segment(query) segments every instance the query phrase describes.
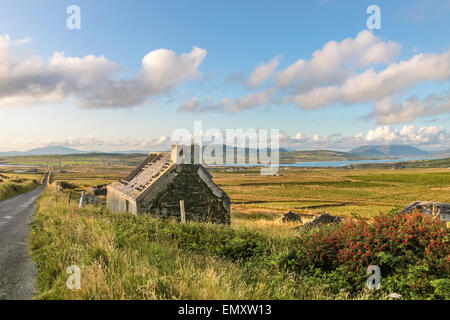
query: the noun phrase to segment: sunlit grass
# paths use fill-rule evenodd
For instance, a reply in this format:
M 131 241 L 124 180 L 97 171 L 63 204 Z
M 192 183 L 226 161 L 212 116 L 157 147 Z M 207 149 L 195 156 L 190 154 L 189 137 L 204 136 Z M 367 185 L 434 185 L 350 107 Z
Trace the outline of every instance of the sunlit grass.
M 450 184 L 450 169 L 414 169 L 390 170 L 373 168 L 348 170 L 349 169 L 312 169 L 290 168 L 287 170 L 279 170 L 284 175 L 276 177 L 242 173 L 228 174 L 220 172 L 213 172 L 214 179 L 230 196 L 237 210 L 252 209 L 271 210 L 275 212 L 279 212 L 291 210 L 295 212 L 328 212 L 333 214 L 348 215 L 355 211 L 364 216 L 370 216 L 397 206 L 403 206 L 415 200 L 447 202 L 450 197 L 450 190 L 446 189 Z
M 75 205 L 67 206 L 65 194 L 47 190 L 39 200 L 31 231 L 31 251 L 38 270 L 36 299 L 308 299 L 331 298 L 319 285 L 312 286 L 304 283 L 300 279 L 270 263 L 264 256 L 251 258 L 247 261 L 233 260 L 206 252 L 197 253 L 194 246 L 191 250 L 185 249 L 175 240 L 159 236 L 150 240 L 145 234 L 143 226 L 147 223 L 152 223 L 150 218 L 112 214 L 103 208 L 91 206 L 80 209 Z M 66 267 L 77 264 L 81 270 L 81 290 L 69 290 L 66 285 L 67 278 Z M 260 225 L 265 231 L 264 237 L 270 244 L 272 236 L 276 240 L 280 235 L 279 231 L 271 235 L 270 229 L 273 222 L 267 221 L 267 225 Z M 245 224 L 240 224 L 235 227 L 242 236 L 247 232 Z M 275 252 L 286 252 L 289 247 L 280 243 Z M 211 226 L 212 230 L 220 234 L 220 229 L 229 227 Z M 161 228 L 170 228 L 171 222 L 159 223 Z M 293 232 L 286 228 L 284 237 L 293 236 Z M 202 225 L 193 223 L 191 228 L 202 228 Z M 135 231 L 129 232 L 134 227 Z
M 32 190 L 38 186 L 39 184 L 38 180 L 41 178 L 39 175 L 7 173 L 0 173 L 0 201 L 10 198 L 17 195 L 25 193 Z
M 38 270 L 38 293 L 36 298 L 47 299 L 337 299 L 349 297 L 346 291 L 339 295 L 331 295 L 317 282 L 313 284 L 278 267 L 279 257 L 285 254 L 298 233 L 295 229 L 299 224 L 291 223 L 283 224 L 279 222 L 280 216 L 290 210 L 301 214 L 304 223 L 321 211 L 337 215 L 369 217 L 416 200 L 448 201 L 450 197 L 450 170 L 425 168 L 395 170 L 371 168 L 350 170 L 346 169 L 303 169 L 299 168 L 281 169 L 280 176 L 262 176 L 254 169 L 231 173 L 219 170 L 211 170 L 215 182 L 228 193 L 232 201 L 231 228 L 242 234 L 250 233 L 267 240 L 271 255 L 257 257 L 248 261 L 234 260 L 204 251 L 199 251 L 195 243 L 186 249 L 173 237 L 149 238 L 146 232 L 153 222 L 149 217 L 134 217 L 126 215 L 113 215 L 102 206 L 88 206 L 79 210 L 75 200 L 71 206 L 67 205 L 67 191 L 75 192 L 72 199 L 77 199 L 77 193 L 91 186 L 107 183 L 125 177 L 133 167 L 129 166 L 63 166 L 64 173 L 56 172 L 51 180 L 72 183 L 76 188 L 57 193 L 49 190 L 40 198 L 32 227 L 31 245 Z M 71 291 L 67 289 L 65 268 L 74 264 L 80 266 L 82 273 L 82 290 Z M 205 234 L 215 231 L 220 236 L 220 227 L 205 227 Z M 371 296 L 361 291 L 355 298 L 365 299 Z M 169 230 L 174 227 L 169 223 L 157 226 Z M 203 227 L 192 224 L 193 229 Z

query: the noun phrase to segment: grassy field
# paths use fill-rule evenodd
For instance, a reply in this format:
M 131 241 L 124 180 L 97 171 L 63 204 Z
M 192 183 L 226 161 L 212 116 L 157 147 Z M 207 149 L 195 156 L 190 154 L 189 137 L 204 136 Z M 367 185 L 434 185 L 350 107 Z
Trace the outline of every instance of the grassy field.
M 88 205 L 81 209 L 74 203 L 67 205 L 67 195 L 63 192 L 56 192 L 50 187 L 39 199 L 31 228 L 30 241 L 32 256 L 37 268 L 37 293 L 34 299 L 351 299 L 388 299 L 391 288 L 371 292 L 364 288 L 365 271 L 363 267 L 355 274 L 359 283 L 350 282 L 342 277 L 347 274 L 338 270 L 329 273 L 305 269 L 300 270 L 292 269 L 289 263 L 298 244 L 300 236 L 314 237 L 314 231 L 296 231 L 293 224 L 275 226 L 259 224 L 264 218 L 259 215 L 240 217 L 234 213 L 232 227 L 197 223 L 182 224 L 139 216 L 111 213 L 103 206 Z M 449 297 L 448 271 L 433 273 L 427 269 L 415 271 L 408 265 L 387 278 L 390 284 L 407 299 L 408 289 L 415 277 L 428 277 L 426 287 L 437 286 L 434 292 L 420 292 L 409 298 L 438 298 Z M 80 290 L 69 290 L 66 285 L 69 275 L 65 269 L 74 265 L 80 268 Z M 246 219 L 252 223 L 242 223 Z
M 84 166 L 88 165 L 93 166 L 124 165 L 137 165 L 145 158 L 145 154 L 115 154 L 93 153 L 88 153 L 84 154 L 58 155 L 46 155 L 24 156 L 20 156 L 0 157 L 0 166 L 4 164 L 30 166 L 52 166 L 57 167 L 61 165 L 64 166 Z
M 109 213 L 105 208 L 89 205 L 80 210 L 75 203 L 68 207 L 65 194 L 47 190 L 39 200 L 31 231 L 31 245 L 32 255 L 38 270 L 36 299 L 344 299 L 349 297 L 349 293 L 343 291 L 337 295 L 331 293 L 329 289 L 308 278 L 292 273 L 280 265 L 280 261 L 288 252 L 294 237 L 284 237 L 240 226 L 227 227 L 205 224 L 190 223 L 185 225 L 157 220 L 144 216 L 119 215 Z M 68 290 L 66 286 L 67 277 L 66 267 L 77 264 L 81 270 L 81 290 Z M 371 297 L 366 291 L 351 298 L 366 298 Z
M 62 181 L 70 183 L 81 189 L 108 183 L 125 177 L 135 166 L 122 166 L 124 165 L 109 166 L 78 165 L 76 166 L 55 167 L 51 176 L 51 182 L 56 181 Z
M 417 168 L 397 170 L 372 168 L 344 169 L 333 168 L 317 169 L 286 168 L 280 170 L 280 176 L 261 176 L 258 171 L 246 171 L 228 172 L 212 171 L 215 180 L 229 195 L 232 200 L 234 209 L 243 212 L 285 212 L 289 210 L 299 213 L 327 212 L 345 216 L 350 216 L 353 212 L 363 216 L 368 216 L 383 212 L 397 206 L 404 206 L 410 202 L 417 200 L 450 201 L 450 170 L 446 168 Z
M 192 223 L 185 225 L 142 217 L 112 214 L 105 207 L 90 205 L 79 210 L 75 201 L 67 206 L 67 194 L 70 190 L 73 195 L 92 186 L 111 182 L 127 175 L 133 167 L 128 165 L 77 165 L 54 168 L 52 182 L 65 182 L 62 192 L 55 192 L 51 186 L 39 199 L 30 236 L 32 256 L 38 268 L 37 299 L 349 299 L 386 299 L 389 292 L 381 291 L 377 293 L 360 290 L 352 292 L 344 286 L 337 291 L 332 272 L 319 278 L 316 274 L 294 272 L 283 264 L 298 241 L 299 233 L 293 224 L 280 224 L 277 219 L 288 210 L 301 213 L 305 222 L 321 211 L 343 216 L 350 220 L 357 216 L 368 218 L 415 200 L 450 201 L 450 171 L 445 161 L 440 168 L 420 167 L 395 170 L 377 167 L 348 169 L 344 168 L 305 169 L 292 167 L 281 169 L 278 176 L 261 176 L 256 168 L 232 171 L 219 168 L 210 170 L 215 182 L 229 194 L 232 202 L 232 227 L 225 227 Z M 82 280 L 81 290 L 69 291 L 66 286 L 67 275 L 66 268 L 74 264 L 81 268 Z M 414 273 L 408 269 L 405 273 L 405 280 Z M 428 293 L 420 297 L 434 297 Z
M 262 176 L 258 169 L 243 169 L 230 172 L 225 169 L 209 169 L 215 181 L 231 198 L 233 215 L 232 223 L 238 225 L 247 225 L 252 228 L 277 229 L 276 219 L 283 213 L 291 211 L 304 215 L 306 220 L 319 212 L 326 212 L 337 215 L 346 216 L 358 215 L 366 217 L 388 211 L 394 207 L 402 207 L 415 200 L 448 202 L 450 198 L 450 170 L 446 167 L 450 165 L 450 159 L 443 163 L 436 159 L 444 168 L 419 167 L 394 170 L 375 167 L 349 169 L 343 168 L 325 168 L 309 169 L 288 167 L 280 168 L 279 176 Z M 92 186 L 109 183 L 124 177 L 132 170 L 134 166 L 120 165 L 111 166 L 77 165 L 55 168 L 51 181 L 63 181 L 73 186 L 73 191 L 81 192 Z

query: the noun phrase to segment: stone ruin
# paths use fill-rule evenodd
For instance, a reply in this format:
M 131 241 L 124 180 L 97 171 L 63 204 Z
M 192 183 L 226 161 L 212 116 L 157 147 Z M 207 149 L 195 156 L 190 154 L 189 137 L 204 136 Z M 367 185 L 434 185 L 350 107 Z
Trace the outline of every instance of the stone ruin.
M 450 222 L 450 203 L 446 203 L 426 201 L 415 201 L 412 202 L 402 209 L 397 212 L 402 213 L 412 213 L 415 209 L 419 210 L 423 213 L 429 215 L 433 217 L 438 217 L 439 220 L 447 222 Z
M 91 188 L 90 191 L 95 196 L 106 196 L 107 194 L 107 186 L 106 184 L 104 185 L 98 185 L 94 187 Z
M 174 218 L 180 221 L 196 221 L 226 224 L 230 224 L 230 200 L 227 194 L 213 182 L 211 175 L 198 161 L 200 151 L 198 146 L 185 146 L 173 145 L 171 152 L 149 153 L 148 157 L 125 178 L 107 186 L 107 206 L 111 211 L 131 213 L 137 215 L 147 215 L 160 218 Z

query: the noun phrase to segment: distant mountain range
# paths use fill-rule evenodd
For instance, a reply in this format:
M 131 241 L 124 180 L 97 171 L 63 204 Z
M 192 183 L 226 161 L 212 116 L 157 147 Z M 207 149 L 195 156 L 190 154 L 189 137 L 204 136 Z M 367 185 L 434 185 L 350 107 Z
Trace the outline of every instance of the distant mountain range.
M 3 157 L 12 156 L 25 156 L 48 155 L 58 155 L 81 154 L 92 154 L 96 153 L 107 154 L 146 154 L 150 151 L 140 150 L 127 150 L 106 152 L 102 151 L 84 151 L 62 146 L 49 146 L 47 147 L 37 148 L 26 151 L 16 151 L 0 152 L 0 156 L 5 156 Z M 278 152 L 287 152 L 287 149 L 280 148 Z M 245 153 L 248 154 L 250 148 L 245 148 Z M 227 146 L 225 144 L 223 147 L 224 154 Z M 237 149 L 242 150 L 242 148 L 234 148 Z
M 48 146 L 50 147 L 45 147 L 32 149 L 27 151 L 16 151 L 0 152 L 0 156 L 22 156 L 43 155 L 54 155 L 59 154 L 57 155 L 76 154 L 84 153 L 86 152 L 82 151 L 76 149 L 60 146 Z
M 292 157 L 295 158 L 306 156 L 311 157 L 313 153 L 321 156 L 344 158 L 352 158 L 355 156 L 366 157 L 390 157 L 425 156 L 450 156 L 450 149 L 432 152 L 428 152 L 412 146 L 404 145 L 376 145 L 372 146 L 362 146 L 345 153 L 336 151 L 326 150 L 302 151 L 291 151 L 280 147 L 279 152 L 285 154 L 282 158 L 294 156 Z M 111 154 L 145 154 L 149 151 L 141 150 L 131 150 L 107 152 L 99 151 L 84 151 L 72 148 L 61 146 L 49 146 L 47 147 L 37 148 L 26 151 L 16 151 L 0 152 L 0 157 L 17 156 L 55 155 L 84 154 L 92 154 L 96 153 Z M 249 148 L 245 148 L 245 154 L 249 154 Z M 223 146 L 224 153 L 227 146 Z M 238 149 L 242 150 L 242 148 L 234 148 Z
M 137 150 L 115 151 L 111 152 L 93 151 L 85 151 L 67 147 L 61 146 L 48 146 L 50 147 L 45 147 L 32 149 L 27 151 L 16 151 L 0 152 L 0 156 L 5 156 L 3 157 L 12 156 L 25 156 L 48 155 L 59 155 L 80 154 L 100 153 L 115 154 L 132 154 L 139 153 L 146 154 L 148 151 L 141 150 Z
M 386 157 L 393 157 L 416 156 L 428 156 L 433 154 L 432 152 L 428 152 L 411 146 L 405 145 L 376 145 L 372 146 L 362 146 L 358 148 L 354 149 L 348 152 L 350 153 L 363 156 Z

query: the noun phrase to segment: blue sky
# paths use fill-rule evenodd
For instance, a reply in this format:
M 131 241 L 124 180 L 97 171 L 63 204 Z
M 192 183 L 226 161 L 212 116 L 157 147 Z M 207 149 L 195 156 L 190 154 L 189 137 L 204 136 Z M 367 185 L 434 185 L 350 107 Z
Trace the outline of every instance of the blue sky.
M 25 149 L 51 144 L 65 145 L 87 150 L 146 149 L 166 148 L 170 142 L 165 138 L 178 128 L 192 129 L 195 120 L 202 120 L 205 128 L 278 128 L 283 132 L 282 145 L 298 149 L 332 148 L 346 150 L 361 144 L 402 143 L 415 144 L 425 149 L 450 148 L 449 137 L 450 109 L 449 70 L 438 70 L 449 66 L 450 36 L 450 1 L 434 0 L 402 1 L 179 1 L 27 1 L 0 1 L 0 35 L 9 48 L 8 54 L 0 54 L 0 65 L 11 66 L 11 61 L 31 61 L 37 65 L 20 63 L 0 74 L 0 150 Z M 347 91 L 348 83 L 361 83 L 359 76 L 371 68 L 378 73 L 402 61 L 410 61 L 412 78 L 416 77 L 415 69 L 425 68 L 410 85 L 400 78 L 408 69 L 385 81 L 382 87 L 393 86 L 387 94 L 372 94 L 367 98 L 353 98 L 357 93 Z M 342 55 L 342 64 L 328 68 L 325 53 L 325 67 L 313 63 L 303 71 L 298 69 L 293 81 L 281 86 L 282 72 L 299 60 L 310 61 L 314 52 L 330 42 L 343 43 L 344 39 L 355 40 L 348 50 L 353 50 L 350 57 L 343 45 L 336 55 Z M 104 56 L 104 60 L 95 60 L 92 68 L 83 69 L 84 59 L 76 63 L 81 76 L 74 76 L 67 59 L 55 70 L 47 65 L 54 52 L 64 52 L 64 57 Z M 367 31 L 367 6 L 377 4 L 381 10 L 381 30 Z M 66 9 L 71 4 L 81 8 L 81 30 L 68 30 Z M 268 65 L 272 58 L 277 66 L 255 86 L 249 86 L 248 79 L 258 66 Z M 334 91 L 329 100 L 311 103 L 307 99 L 314 88 L 322 100 L 326 87 Z M 142 86 L 140 76 L 147 71 L 151 73 L 141 96 L 135 102 L 133 91 Z M 143 68 L 143 57 L 162 48 L 172 51 L 150 56 L 148 69 Z M 357 40 L 358 35 L 374 45 L 374 49 L 360 48 Z M 308 81 L 318 69 L 325 68 L 324 79 Z M 376 51 L 370 63 L 354 62 L 364 55 Z M 168 77 L 159 78 L 154 75 L 165 68 L 170 68 Z M 180 66 L 182 53 L 188 54 L 189 61 Z M 250 94 L 253 102 L 247 104 L 239 100 Z M 173 57 L 164 67 L 154 65 L 164 62 L 167 56 Z M 428 55 L 415 64 L 414 55 Z M 190 107 L 181 112 L 180 106 L 187 102 Z M 269 93 L 263 98 L 255 98 L 261 92 Z M 29 57 L 40 57 L 43 61 L 37 62 Z M 428 64 L 439 65 L 434 72 Z M 102 95 L 92 103 L 92 95 Z M 65 88 L 72 85 L 80 88 L 76 90 Z M 194 46 L 204 51 L 191 51 Z M 114 82 L 114 90 L 106 83 Z M 132 88 L 122 94 L 123 87 Z M 169 85 L 159 87 L 165 80 Z M 84 73 L 89 89 L 85 87 Z

